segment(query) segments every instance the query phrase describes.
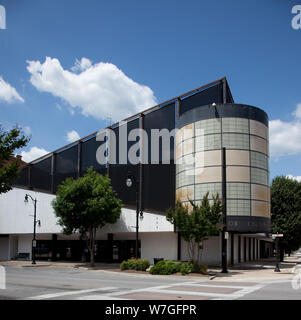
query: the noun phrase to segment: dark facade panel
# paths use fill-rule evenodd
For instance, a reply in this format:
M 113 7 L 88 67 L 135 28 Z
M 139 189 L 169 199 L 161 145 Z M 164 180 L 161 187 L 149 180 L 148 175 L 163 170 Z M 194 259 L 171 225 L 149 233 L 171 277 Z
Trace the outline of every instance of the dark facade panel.
M 269 218 L 262 217 L 242 216 L 227 216 L 227 231 L 232 232 L 251 233 L 264 232 L 269 233 L 271 229 L 271 222 Z
M 234 101 L 232 95 L 232 94 L 228 85 L 227 83 L 226 93 L 227 91 L 226 103 L 234 103 Z
M 92 169 L 98 172 L 107 167 L 105 166 L 107 165 L 102 165 L 97 162 L 96 155 L 97 149 L 105 142 L 97 141 L 96 142 L 96 137 L 94 137 L 84 142 L 83 141 L 81 148 L 82 148 L 81 155 L 81 173 L 84 174 L 89 167 L 90 167 L 94 168 Z
M 129 138 L 129 134 L 132 130 L 136 129 L 139 129 L 139 119 L 134 119 L 136 120 L 129 121 L 127 124 L 127 135 Z M 130 148 L 140 140 L 139 136 L 138 138 L 137 136 L 135 141 L 128 141 L 127 144 L 127 150 L 129 153 Z M 137 154 L 138 158 L 140 156 L 139 152 L 138 150 Z M 128 160 L 129 162 L 129 159 Z
M 55 172 L 54 181 L 55 186 L 55 190 L 57 190 L 57 186 L 62 182 L 68 177 L 77 178 L 78 174 L 78 145 L 75 145 L 75 146 L 56 154 Z
M 126 150 L 127 154 L 130 148 L 139 141 L 139 137 L 137 137 L 135 141 L 128 141 L 128 139 L 127 138 L 131 130 L 140 128 L 139 127 L 139 118 L 126 122 L 126 127 L 127 129 L 125 134 L 125 124 L 122 125 L 122 126 L 111 129 L 115 134 L 116 140 L 116 146 L 115 150 L 116 154 L 116 162 L 118 165 L 121 161 L 122 163 L 120 164 L 124 165 L 129 162 L 127 155 L 123 155 L 119 155 L 119 147 L 120 143 L 119 139 L 123 143 L 127 145 Z M 110 144 L 110 148 L 112 149 L 113 148 L 112 144 Z M 120 135 L 121 132 L 121 137 Z M 139 152 L 138 155 L 139 157 Z
M 19 174 L 18 178 L 13 181 L 13 185 L 15 186 L 22 187 L 29 187 L 29 167 L 24 167 L 19 173 Z
M 173 163 L 171 164 L 157 164 L 144 165 L 143 168 L 144 175 L 143 177 L 145 182 L 143 187 L 143 206 L 144 210 L 148 211 L 153 212 L 165 213 L 167 209 L 174 206 L 175 202 L 175 164 Z
M 51 190 L 52 177 L 51 174 L 51 167 L 52 159 L 53 158 L 49 157 L 37 163 L 36 163 L 31 166 L 30 176 L 31 186 L 33 189 L 44 190 L 50 192 Z
M 172 131 L 175 127 L 175 104 L 173 103 L 169 105 L 150 113 L 146 114 L 144 117 L 144 130 L 146 131 L 148 138 L 148 163 L 152 162 L 151 161 L 151 130 L 154 129 L 160 129 L 158 130 L 165 129 Z M 174 138 L 170 138 L 170 152 L 171 160 L 175 159 L 174 158 Z M 160 139 L 159 151 L 159 162 L 162 161 L 162 139 Z
M 124 206 L 129 207 L 136 208 L 136 189 L 134 185 L 130 188 L 126 186 L 126 181 L 129 171 L 138 182 L 139 176 L 139 165 L 110 165 L 109 171 L 109 175 L 111 180 L 112 187 L 116 192 L 118 196 L 122 201 Z
M 184 113 L 177 121 L 177 128 L 181 128 L 187 124 L 200 120 L 219 118 L 233 117 L 238 118 L 244 118 L 258 121 L 264 124 L 268 127 L 268 117 L 266 113 L 261 109 L 252 106 L 240 104 L 220 104 L 215 106 L 211 105 L 198 106 L 188 112 Z
M 222 83 L 219 83 L 215 85 L 198 93 L 191 96 L 182 100 L 181 101 L 180 114 L 182 114 L 194 108 L 199 106 L 206 105 L 214 103 L 218 104 L 223 103 L 223 87 Z

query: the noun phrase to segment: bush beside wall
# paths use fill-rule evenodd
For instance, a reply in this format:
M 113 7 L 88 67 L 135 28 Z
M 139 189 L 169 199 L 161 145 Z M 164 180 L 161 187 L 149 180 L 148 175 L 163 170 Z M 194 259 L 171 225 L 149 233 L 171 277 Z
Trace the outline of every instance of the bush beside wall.
M 149 268 L 150 264 L 149 260 L 145 259 L 128 259 L 130 260 L 123 261 L 120 266 L 120 269 L 123 270 L 128 270 L 145 271 Z

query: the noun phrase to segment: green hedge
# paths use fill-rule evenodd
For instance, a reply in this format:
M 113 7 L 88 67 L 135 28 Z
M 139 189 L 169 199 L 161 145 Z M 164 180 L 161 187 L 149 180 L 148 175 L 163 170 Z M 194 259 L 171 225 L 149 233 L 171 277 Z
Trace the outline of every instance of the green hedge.
M 150 264 L 149 260 L 145 259 L 128 259 L 130 260 L 123 261 L 120 266 L 120 269 L 123 270 L 133 270 L 142 271 L 146 271 L 147 268 L 149 268 Z
M 175 262 L 171 260 L 163 260 L 158 262 L 150 269 L 150 273 L 154 275 L 169 275 L 180 271 L 181 265 L 183 263 L 179 262 Z
M 194 273 L 198 273 L 207 274 L 207 271 L 208 267 L 203 265 L 199 265 L 196 263 L 191 262 L 193 261 L 187 262 L 177 262 L 170 260 L 164 260 L 157 263 L 150 269 L 150 273 L 154 275 L 168 275 L 173 274 L 179 272 L 183 275 L 185 275 L 194 272 Z

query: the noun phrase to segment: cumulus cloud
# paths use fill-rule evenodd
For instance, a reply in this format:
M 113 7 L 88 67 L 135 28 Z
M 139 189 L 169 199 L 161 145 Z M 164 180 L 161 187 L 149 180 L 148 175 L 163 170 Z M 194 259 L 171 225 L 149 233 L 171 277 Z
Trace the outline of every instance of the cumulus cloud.
M 301 103 L 297 104 L 297 107 L 294 113 L 293 114 L 296 118 L 301 119 Z
M 156 105 L 157 101 L 151 89 L 132 80 L 113 64 L 101 62 L 94 64 L 86 57 L 76 61 L 71 71 L 64 69 L 57 58 L 46 57 L 46 60 L 42 63 L 39 61 L 27 61 L 28 64 L 27 69 L 31 75 L 30 81 L 35 88 L 42 92 L 47 92 L 62 99 L 68 103 L 74 108 L 79 108 L 84 116 L 91 116 L 98 119 L 106 119 L 109 115 L 115 122 L 149 107 Z
M 294 176 L 290 174 L 286 176 L 287 178 L 298 181 L 299 182 L 301 182 L 301 176 Z
M 17 102 L 24 102 L 24 99 L 18 94 L 17 90 L 8 83 L 0 76 L 0 100 L 10 103 Z
M 293 155 L 301 153 L 301 102 L 296 107 L 295 111 L 292 113 L 294 117 L 293 121 L 287 122 L 283 121 L 279 119 L 275 120 L 271 120 L 269 123 L 270 145 L 270 152 L 271 156 L 277 158 L 288 155 Z
M 79 132 L 74 131 L 76 130 L 72 130 L 68 132 L 67 133 L 66 140 L 70 143 L 71 143 L 80 139 L 80 137 L 78 133 Z
M 269 122 L 270 132 L 270 153 L 272 157 L 278 157 L 297 154 L 301 152 L 301 121 L 296 120 L 291 122 L 286 122 L 279 120 L 273 120 Z
M 76 59 L 75 64 L 71 69 L 71 70 L 75 72 L 79 72 L 84 71 L 88 69 L 92 66 L 92 62 L 88 59 L 84 57 L 80 60 Z
M 30 162 L 38 158 L 43 156 L 49 152 L 42 148 L 34 147 L 33 147 L 28 151 L 23 151 L 21 152 L 22 160 L 26 162 Z

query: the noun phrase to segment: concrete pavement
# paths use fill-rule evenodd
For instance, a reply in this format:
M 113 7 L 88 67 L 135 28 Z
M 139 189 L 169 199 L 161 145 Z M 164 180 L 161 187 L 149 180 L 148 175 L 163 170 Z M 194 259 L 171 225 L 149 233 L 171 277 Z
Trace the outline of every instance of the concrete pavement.
M 270 299 L 301 299 L 301 287 L 292 285 L 292 280 L 301 270 L 300 258 L 289 259 L 280 265 L 281 273 L 274 272 L 275 264 L 272 260 L 254 262 L 230 267 L 228 274 L 221 274 L 219 268 L 209 270 L 216 273 L 214 277 L 202 276 L 183 276 L 179 275 L 161 276 L 154 276 L 143 272 L 137 273 L 123 272 L 119 271 L 119 264 L 97 264 L 95 269 L 89 271 L 86 264 L 63 262 L 38 262 L 33 266 L 30 261 L 14 261 L 0 262 L 0 265 L 4 266 L 6 271 L 6 290 L 0 290 L 0 299 L 58 300 L 66 299 L 71 300 L 173 300 L 230 300 L 239 299 L 250 300 L 259 299 L 263 300 Z
M 228 268 L 228 273 L 226 274 L 221 273 L 221 268 L 208 268 L 209 276 L 201 275 L 189 275 L 183 276 L 179 274 L 175 275 L 159 276 L 165 278 L 179 278 L 179 277 L 187 279 L 205 278 L 212 279 L 216 277 L 221 281 L 234 280 L 242 281 L 249 280 L 253 281 L 260 280 L 283 280 L 292 278 L 294 273 L 294 269 L 299 262 L 301 265 L 301 258 L 297 256 L 290 257 L 286 257 L 284 262 L 279 264 L 281 272 L 274 272 L 275 266 L 275 259 L 273 258 L 237 264 Z M 30 268 L 65 268 L 89 270 L 111 272 L 118 272 L 129 275 L 149 277 L 155 277 L 145 272 L 125 271 L 120 271 L 120 263 L 95 263 L 95 268 L 90 268 L 88 263 L 71 262 L 61 261 L 37 261 L 35 265 L 32 265 L 31 261 L 15 261 L 0 261 L 0 265 L 17 267 Z
M 285 274 L 279 277 L 279 273 L 272 278 L 265 276 L 255 279 L 233 275 L 222 277 L 215 277 L 212 281 L 207 277 L 158 276 L 135 274 L 102 270 L 89 270 L 61 267 L 34 267 L 10 266 L 6 265 L 6 290 L 0 290 L 0 299 L 35 300 L 157 300 L 208 300 L 265 299 L 301 299 L 301 289 L 293 289 L 291 279 L 294 274 L 290 273 L 290 279 Z M 270 270 L 264 270 L 265 274 L 274 272 Z

